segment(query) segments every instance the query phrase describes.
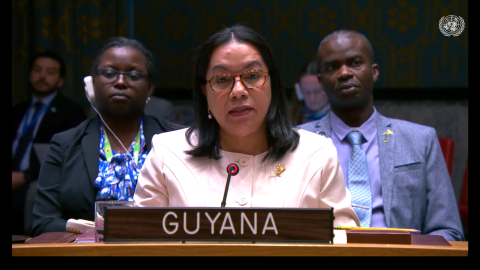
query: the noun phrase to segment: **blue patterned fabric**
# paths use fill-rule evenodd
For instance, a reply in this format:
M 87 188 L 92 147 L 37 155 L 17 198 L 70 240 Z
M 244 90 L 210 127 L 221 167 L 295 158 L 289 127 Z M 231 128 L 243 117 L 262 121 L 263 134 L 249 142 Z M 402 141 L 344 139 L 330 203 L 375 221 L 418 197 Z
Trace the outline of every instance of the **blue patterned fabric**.
M 138 161 L 138 165 L 135 165 L 135 161 L 130 157 L 134 156 L 134 150 L 135 140 L 133 140 L 128 150 L 131 156 L 125 154 L 115 153 L 112 148 L 112 154 L 113 156 L 110 162 L 107 161 L 104 149 L 105 136 L 103 124 L 100 122 L 100 132 L 101 136 L 99 148 L 100 148 L 99 167 L 98 175 L 94 182 L 94 185 L 97 190 L 97 196 L 96 200 L 118 200 L 133 201 L 133 197 L 137 183 L 138 175 L 143 165 L 148 153 L 145 148 L 145 139 L 143 131 L 143 118 L 141 118 L 140 125 L 140 151 Z
M 347 135 L 347 139 L 352 145 L 352 151 L 348 163 L 348 187 L 352 196 L 352 206 L 354 210 L 359 218 L 362 227 L 368 227 L 370 226 L 372 211 L 372 201 L 367 162 L 365 153 L 361 148 L 362 133 L 354 130 Z

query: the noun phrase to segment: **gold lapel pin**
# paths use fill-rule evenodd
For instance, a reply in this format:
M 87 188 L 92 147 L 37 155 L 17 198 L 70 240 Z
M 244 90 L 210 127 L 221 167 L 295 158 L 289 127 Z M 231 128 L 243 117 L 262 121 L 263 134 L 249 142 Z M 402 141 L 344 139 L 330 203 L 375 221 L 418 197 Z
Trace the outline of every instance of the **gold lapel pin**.
M 286 169 L 284 164 L 279 164 L 275 166 L 275 170 L 276 169 L 273 173 L 272 171 L 271 174 L 276 174 L 277 176 L 281 176 L 281 175 Z
M 392 131 L 388 130 L 382 134 L 384 137 L 384 142 L 387 143 L 388 141 L 389 135 L 394 135 L 394 133 Z

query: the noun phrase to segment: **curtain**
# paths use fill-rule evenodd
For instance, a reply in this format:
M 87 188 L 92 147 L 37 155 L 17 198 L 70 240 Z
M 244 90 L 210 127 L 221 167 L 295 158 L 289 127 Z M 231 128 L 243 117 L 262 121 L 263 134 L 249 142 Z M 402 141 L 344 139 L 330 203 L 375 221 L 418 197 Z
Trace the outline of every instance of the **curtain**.
M 103 42 L 111 36 L 129 36 L 131 27 L 129 9 L 132 2 L 124 0 L 111 0 L 107 1 L 93 0 L 73 0 L 69 1 L 59 0 L 30 1 L 21 0 L 12 2 L 12 105 L 28 99 L 31 95 L 28 89 L 28 76 L 32 58 L 38 51 L 53 50 L 57 52 L 63 57 L 66 64 L 66 75 L 64 85 L 61 89 L 62 93 L 88 108 L 88 101 L 85 99 L 83 77 L 89 75 L 91 66 L 98 50 Z

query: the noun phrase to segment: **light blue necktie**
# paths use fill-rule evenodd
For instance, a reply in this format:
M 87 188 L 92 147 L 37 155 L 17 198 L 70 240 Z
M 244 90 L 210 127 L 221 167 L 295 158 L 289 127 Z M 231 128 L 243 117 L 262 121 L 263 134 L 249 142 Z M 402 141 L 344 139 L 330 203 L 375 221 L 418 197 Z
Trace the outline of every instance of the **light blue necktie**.
M 372 199 L 370 186 L 367 161 L 365 152 L 361 148 L 361 140 L 363 136 L 361 132 L 353 130 L 347 135 L 347 139 L 352 145 L 352 151 L 348 163 L 348 187 L 351 193 L 352 199 L 352 206 L 354 210 L 359 218 L 362 227 L 370 227 L 371 217 L 371 204 Z

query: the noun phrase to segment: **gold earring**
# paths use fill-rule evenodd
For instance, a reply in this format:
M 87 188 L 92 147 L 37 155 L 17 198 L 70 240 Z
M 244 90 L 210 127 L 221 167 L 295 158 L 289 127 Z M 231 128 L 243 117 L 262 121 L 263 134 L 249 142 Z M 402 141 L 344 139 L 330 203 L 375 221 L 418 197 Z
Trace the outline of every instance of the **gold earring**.
M 208 119 L 212 119 L 213 117 L 209 109 L 207 109 L 208 113 Z
M 147 105 L 150 100 L 150 97 L 147 97 L 146 103 Z

